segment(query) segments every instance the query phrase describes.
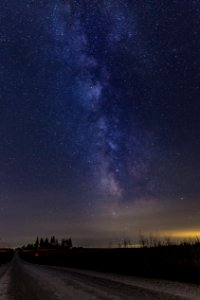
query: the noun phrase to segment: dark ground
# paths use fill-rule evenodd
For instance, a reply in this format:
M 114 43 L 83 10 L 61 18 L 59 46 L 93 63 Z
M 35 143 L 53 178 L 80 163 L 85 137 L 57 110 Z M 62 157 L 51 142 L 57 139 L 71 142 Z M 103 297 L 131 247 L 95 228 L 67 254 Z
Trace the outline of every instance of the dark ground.
M 19 253 L 22 258 L 33 263 L 59 266 L 82 269 L 95 270 L 99 271 L 145 277 L 165 279 L 185 282 L 200 283 L 200 248 L 196 246 L 171 246 L 169 247 L 143 248 L 137 249 L 96 249 L 74 248 L 66 250 L 62 249 L 56 249 L 50 250 L 40 249 L 38 252 L 38 257 L 35 256 L 35 250 L 21 250 Z
M 3 300 L 61 300 L 65 299 L 72 300 L 153 300 L 199 300 L 200 290 L 197 285 L 191 285 L 150 280 L 134 278 L 118 275 L 108 274 L 89 271 L 84 271 L 59 267 L 48 266 L 26 263 L 16 255 L 14 258 L 8 265 L 8 279 L 7 295 L 4 294 Z

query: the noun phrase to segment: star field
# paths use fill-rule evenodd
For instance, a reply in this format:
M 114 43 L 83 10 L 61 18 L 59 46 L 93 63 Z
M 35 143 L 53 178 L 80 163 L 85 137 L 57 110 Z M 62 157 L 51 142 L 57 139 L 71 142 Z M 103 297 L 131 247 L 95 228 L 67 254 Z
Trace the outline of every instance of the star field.
M 81 1 L 60 0 L 40 1 L 21 0 L 10 3 L 2 1 L 0 5 L 1 30 L 0 35 L 0 115 L 0 202 L 1 228 L 0 235 L 4 241 L 13 244 L 30 240 L 36 235 L 54 234 L 58 235 L 69 234 L 80 245 L 108 245 L 108 243 L 127 236 L 134 240 L 140 231 L 149 232 L 164 232 L 200 230 L 199 216 L 200 210 L 199 198 L 200 194 L 199 184 L 200 172 L 199 154 L 200 146 L 199 100 L 200 92 L 200 62 L 199 57 L 200 37 L 199 24 L 200 2 L 183 0 L 161 1 L 150 0 L 140 1 L 119 0 Z

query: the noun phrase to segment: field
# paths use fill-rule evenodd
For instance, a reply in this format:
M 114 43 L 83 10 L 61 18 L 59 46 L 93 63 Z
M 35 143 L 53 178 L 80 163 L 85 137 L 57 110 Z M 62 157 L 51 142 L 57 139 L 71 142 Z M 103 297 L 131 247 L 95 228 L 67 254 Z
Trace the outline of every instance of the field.
M 187 245 L 175 246 L 149 248 L 119 249 L 97 249 L 75 248 L 64 250 L 66 249 L 41 249 L 37 251 L 33 250 L 20 250 L 19 253 L 22 258 L 33 263 L 61 266 L 73 268 L 93 270 L 114 273 L 138 276 L 173 280 L 187 282 L 200 283 L 200 249 L 199 245 Z

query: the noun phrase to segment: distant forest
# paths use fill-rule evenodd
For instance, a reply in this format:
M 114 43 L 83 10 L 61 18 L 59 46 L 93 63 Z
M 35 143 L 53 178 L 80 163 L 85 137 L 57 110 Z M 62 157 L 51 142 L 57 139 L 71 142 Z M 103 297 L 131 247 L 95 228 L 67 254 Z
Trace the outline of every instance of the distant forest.
M 62 238 L 60 242 L 59 241 L 55 236 L 53 236 L 49 239 L 48 237 L 44 238 L 40 237 L 42 238 L 37 237 L 34 243 L 22 246 L 22 249 L 27 250 L 37 249 L 41 248 L 48 249 L 65 248 L 67 248 L 69 249 L 73 247 L 72 240 L 71 238 Z

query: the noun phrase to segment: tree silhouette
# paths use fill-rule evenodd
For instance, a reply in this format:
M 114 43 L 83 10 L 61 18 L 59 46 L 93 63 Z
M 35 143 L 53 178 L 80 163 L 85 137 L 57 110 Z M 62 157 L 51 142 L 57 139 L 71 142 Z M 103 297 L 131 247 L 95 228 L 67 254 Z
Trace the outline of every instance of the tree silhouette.
M 47 238 L 45 238 L 44 243 L 44 248 L 49 248 L 49 239 Z
M 34 245 L 36 249 L 39 247 L 39 237 L 37 237 Z
M 43 248 L 44 246 L 44 239 L 42 238 L 40 238 L 40 247 Z
M 71 238 L 67 239 L 62 239 L 61 243 L 61 247 L 68 248 L 72 248 L 72 242 Z
M 55 236 L 52 236 L 50 240 L 50 242 L 51 246 L 55 246 L 56 245 L 56 241 Z
M 36 237 L 35 243 L 26 245 L 23 246 L 23 249 L 34 249 L 38 250 L 40 248 L 47 249 L 56 248 L 60 248 L 60 247 L 64 248 L 68 248 L 68 249 L 72 248 L 72 242 L 71 238 L 63 238 L 60 243 L 59 243 L 58 239 L 54 236 L 51 236 L 50 240 L 46 237 L 47 238 L 42 238 L 41 236 L 40 240 L 38 236 Z

